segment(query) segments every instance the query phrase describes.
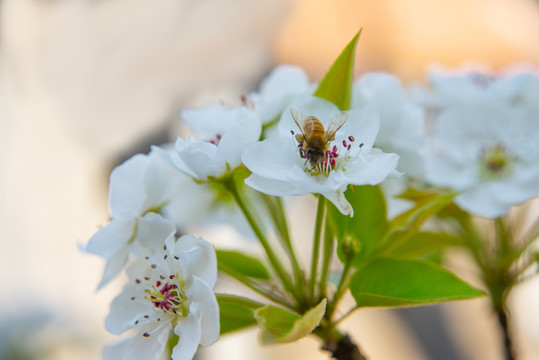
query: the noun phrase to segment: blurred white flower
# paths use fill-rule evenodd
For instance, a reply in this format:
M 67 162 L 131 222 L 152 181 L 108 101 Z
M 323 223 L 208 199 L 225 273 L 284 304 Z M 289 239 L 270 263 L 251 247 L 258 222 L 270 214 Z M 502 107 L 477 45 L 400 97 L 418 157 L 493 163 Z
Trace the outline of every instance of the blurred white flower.
M 539 194 L 539 152 L 537 111 L 530 107 L 518 107 L 494 103 L 486 103 L 476 102 L 447 108 L 435 119 L 431 150 L 426 158 L 426 177 L 431 183 L 460 191 L 455 200 L 460 207 L 476 215 L 492 218 L 502 216 L 508 212 L 509 206 L 523 202 Z
M 128 270 L 129 281 L 120 294 L 112 302 L 110 312 L 106 319 L 106 329 L 113 334 L 120 334 L 129 329 L 136 329 L 136 334 L 124 341 L 105 349 L 104 359 L 150 360 L 167 358 L 167 345 L 173 332 L 180 339 L 173 349 L 171 356 L 173 360 L 188 360 L 192 359 L 199 345 L 211 345 L 218 339 L 220 330 L 218 304 L 213 290 L 217 277 L 217 265 L 215 251 L 207 241 L 192 235 L 187 235 L 176 240 L 172 235 L 166 239 L 166 245 L 144 259 L 133 264 Z
M 348 119 L 335 135 L 335 140 L 328 144 L 323 160 L 313 165 L 304 157 L 294 137 L 289 134 L 291 130 L 300 132 L 288 110 L 283 113 L 279 127 L 282 135 L 247 146 L 242 158 L 244 163 L 253 173 L 244 181 L 251 187 L 263 193 L 279 196 L 318 193 L 330 200 L 344 214 L 353 216 L 353 209 L 344 196 L 344 192 L 348 185 L 374 185 L 379 183 L 395 170 L 398 160 L 398 155 L 384 153 L 380 150 L 372 148 L 379 126 L 378 113 L 372 108 L 367 107 L 348 110 Z M 316 116 L 327 130 L 331 116 L 341 112 L 333 103 L 314 97 L 308 97 L 294 104 L 306 114 Z
M 299 97 L 307 95 L 311 89 L 311 86 L 307 75 L 303 69 L 297 66 L 287 65 L 282 65 L 275 68 L 261 83 L 259 92 L 250 94 L 249 98 L 253 103 L 255 111 L 260 115 L 262 123 L 266 124 L 279 119 L 283 111 L 289 106 Z
M 387 152 L 393 152 L 400 155 L 398 169 L 409 175 L 416 177 L 421 177 L 424 171 L 424 164 L 420 153 L 425 147 L 425 111 L 419 106 L 406 99 L 401 82 L 394 76 L 387 73 L 369 73 L 362 76 L 357 82 L 357 89 L 354 100 L 354 106 L 371 105 L 378 111 L 380 116 L 380 130 L 376 138 L 375 146 Z
M 102 287 L 118 274 L 126 262 L 131 252 L 145 252 L 138 245 L 156 242 L 162 244 L 167 235 L 177 232 L 174 224 L 154 212 L 168 212 L 167 207 L 172 206 L 175 201 L 180 201 L 174 194 L 179 188 L 175 169 L 171 168 L 160 156 L 153 152 L 148 155 L 139 154 L 132 157 L 122 164 L 114 169 L 111 175 L 109 190 L 109 206 L 111 221 L 97 232 L 89 241 L 85 250 L 108 260 L 98 289 Z
M 529 69 L 509 68 L 502 71 L 494 71 L 484 67 L 470 66 L 454 69 L 437 66 L 428 71 L 430 91 L 423 90 L 418 92 L 417 100 L 425 105 L 437 108 L 449 105 L 463 103 L 494 102 L 508 104 L 518 104 L 529 99 L 528 95 L 537 80 L 537 76 L 530 73 Z
M 205 108 L 186 110 L 182 111 L 180 115 L 182 120 L 192 129 L 197 139 L 189 138 L 185 140 L 178 138 L 175 144 L 176 153 L 172 155 L 172 162 L 182 171 L 196 180 L 207 181 L 209 177 L 220 177 L 241 164 L 241 153 L 245 145 L 258 140 L 261 132 L 261 121 L 255 112 L 244 107 L 238 108 L 230 108 L 220 105 Z

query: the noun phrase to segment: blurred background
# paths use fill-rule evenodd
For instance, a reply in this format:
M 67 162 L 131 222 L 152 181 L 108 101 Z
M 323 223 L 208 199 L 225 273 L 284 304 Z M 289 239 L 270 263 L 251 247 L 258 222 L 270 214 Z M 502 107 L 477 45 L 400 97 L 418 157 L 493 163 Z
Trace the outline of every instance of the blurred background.
M 356 57 L 356 75 L 375 69 L 396 73 L 405 83 L 424 82 L 426 68 L 433 64 L 454 66 L 477 61 L 498 68 L 519 62 L 539 66 L 539 2 L 535 0 L 332 0 L 231 0 L 225 1 L 211 0 L 0 0 L 0 359 L 100 359 L 103 344 L 115 340 L 103 328 L 110 301 L 121 288 L 122 278 L 96 293 L 104 262 L 78 250 L 107 219 L 107 190 L 109 174 L 113 167 L 136 152 L 147 152 L 150 145 L 172 140 L 177 134 L 177 110 L 218 101 L 233 101 L 257 88 L 261 79 L 277 64 L 298 64 L 305 68 L 313 81 L 319 79 L 352 36 L 363 26 Z M 362 310 L 342 324 L 371 359 L 502 359 L 500 333 L 485 298 L 405 311 Z M 199 354 L 201 359 L 271 359 L 276 358 L 327 359 L 327 354 L 317 351 L 319 344 L 310 337 L 292 345 L 259 348 L 254 329 L 224 338 Z M 534 279 L 515 289 L 510 300 L 513 330 L 520 359 L 537 359 L 539 352 L 539 280 Z M 472 282 L 477 280 L 464 254 L 457 254 L 451 267 Z

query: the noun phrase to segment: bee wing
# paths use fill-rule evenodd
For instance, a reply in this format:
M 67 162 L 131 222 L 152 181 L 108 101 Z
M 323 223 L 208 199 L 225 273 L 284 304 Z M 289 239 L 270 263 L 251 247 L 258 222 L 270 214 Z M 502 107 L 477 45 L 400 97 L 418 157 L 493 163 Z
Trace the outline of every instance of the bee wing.
M 326 139 L 326 141 L 331 141 L 335 139 L 335 135 L 338 130 L 343 126 L 348 119 L 348 113 L 344 112 L 340 112 L 331 116 L 329 124 L 327 129 L 325 133 Z
M 308 117 L 302 112 L 302 111 L 297 108 L 293 106 L 290 108 L 290 112 L 294 121 L 300 130 L 303 136 L 305 135 L 303 131 L 304 120 Z

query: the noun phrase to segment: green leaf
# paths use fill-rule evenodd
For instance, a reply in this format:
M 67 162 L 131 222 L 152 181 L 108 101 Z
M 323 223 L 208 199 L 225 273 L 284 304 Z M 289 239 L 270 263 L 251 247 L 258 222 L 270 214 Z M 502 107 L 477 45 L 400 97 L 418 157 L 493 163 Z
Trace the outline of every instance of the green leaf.
M 345 195 L 355 211 L 353 218 L 341 214 L 339 210 L 333 205 L 329 205 L 329 215 L 334 225 L 339 245 L 337 250 L 340 259 L 343 263 L 348 256 L 354 256 L 353 265 L 357 265 L 380 243 L 388 229 L 388 223 L 386 217 L 386 207 L 385 198 L 379 186 L 364 185 L 366 186 L 356 186 L 346 191 Z
M 437 214 L 451 203 L 456 194 L 453 192 L 445 192 L 443 193 L 430 193 L 416 198 L 416 203 L 414 207 L 394 218 L 390 223 L 390 231 L 388 235 L 388 243 L 391 244 L 399 243 L 406 240 L 407 237 L 419 231 L 421 227 L 428 219 Z
M 317 306 L 309 310 L 302 316 L 282 308 L 272 305 L 268 305 L 255 311 L 255 317 L 261 329 L 259 336 L 261 343 L 265 345 L 280 343 L 287 343 L 295 341 L 308 335 L 318 326 L 325 313 L 327 300 L 323 299 Z
M 421 257 L 429 255 L 433 253 L 439 252 L 450 246 L 460 246 L 464 243 L 460 237 L 446 233 L 424 232 L 418 232 L 411 235 L 401 242 L 391 248 L 390 253 L 402 257 Z
M 220 331 L 221 335 L 242 329 L 257 324 L 254 316 L 256 310 L 264 306 L 264 304 L 242 297 L 232 295 L 218 294 L 216 296 L 219 304 L 220 314 Z
M 485 294 L 481 291 L 474 288 L 457 277 L 452 273 L 438 265 L 419 260 L 411 260 L 392 258 L 378 258 L 357 271 L 351 278 L 350 289 L 359 307 L 392 307 L 421 305 L 453 300 L 474 298 Z
M 351 104 L 354 70 L 355 48 L 361 32 L 361 29 L 352 39 L 340 54 L 324 77 L 320 82 L 317 89 L 314 93 L 315 96 L 325 99 L 333 103 L 342 110 L 348 110 Z
M 218 269 L 233 276 L 235 272 L 249 277 L 266 280 L 270 278 L 269 272 L 261 261 L 257 259 L 236 251 L 217 250 Z

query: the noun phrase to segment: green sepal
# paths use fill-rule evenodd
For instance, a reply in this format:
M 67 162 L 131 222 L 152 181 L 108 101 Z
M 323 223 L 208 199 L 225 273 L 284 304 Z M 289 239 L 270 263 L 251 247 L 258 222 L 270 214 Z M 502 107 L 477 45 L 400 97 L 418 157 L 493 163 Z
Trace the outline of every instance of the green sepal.
M 358 307 L 397 307 L 422 305 L 454 300 L 474 298 L 485 295 L 482 291 L 475 288 L 465 282 L 452 273 L 438 265 L 421 260 L 414 260 L 394 258 L 378 258 L 357 271 L 352 277 L 350 284 L 350 290 L 356 301 Z
M 255 313 L 256 310 L 264 306 L 264 304 L 246 298 L 233 295 L 221 294 L 216 295 L 220 311 L 220 333 L 221 335 L 240 330 L 252 326 L 256 324 Z
M 319 324 L 325 313 L 326 309 L 327 300 L 323 299 L 318 305 L 310 309 L 302 316 L 288 310 L 272 305 L 268 305 L 257 310 L 255 316 L 257 322 L 261 329 L 258 337 L 263 345 L 267 345 L 279 343 L 287 343 L 296 341 L 310 334 Z
M 348 110 L 351 104 L 354 69 L 355 51 L 357 42 L 361 32 L 361 28 L 344 49 L 334 62 L 324 77 L 320 82 L 314 94 L 316 96 L 327 100 L 335 104 L 340 110 Z

